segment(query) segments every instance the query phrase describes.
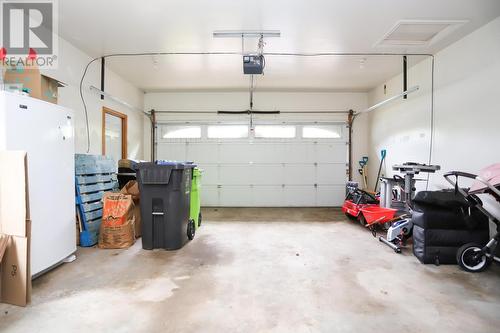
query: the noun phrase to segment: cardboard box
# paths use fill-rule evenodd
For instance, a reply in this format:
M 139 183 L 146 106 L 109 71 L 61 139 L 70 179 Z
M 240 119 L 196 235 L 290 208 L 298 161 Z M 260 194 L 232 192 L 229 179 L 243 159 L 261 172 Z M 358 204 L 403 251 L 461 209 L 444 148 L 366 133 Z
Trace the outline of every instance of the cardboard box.
M 20 306 L 25 306 L 31 301 L 31 283 L 30 260 L 30 237 L 9 236 L 5 253 L 0 263 L 0 302 Z
M 9 243 L 10 239 L 11 236 L 9 235 L 0 234 L 0 265 L 2 261 L 2 259 L 6 251 L 6 249 Z
M 0 253 L 5 245 L 4 255 L 0 257 L 0 302 L 24 306 L 30 301 L 31 295 L 30 246 L 31 236 L 31 223 L 29 219 L 29 201 L 26 153 L 21 151 L 0 151 Z
M 57 105 L 58 93 L 58 88 L 65 86 L 57 80 L 41 74 L 37 68 L 23 69 L 25 68 L 7 68 L 5 72 L 3 81 L 6 86 L 11 86 L 15 85 L 22 89 L 26 89 L 31 97 L 43 100 Z
M 25 152 L 21 151 L 0 151 L 0 233 L 15 236 L 26 237 L 26 220 L 30 220 L 29 211 L 28 186 L 27 163 L 27 157 Z

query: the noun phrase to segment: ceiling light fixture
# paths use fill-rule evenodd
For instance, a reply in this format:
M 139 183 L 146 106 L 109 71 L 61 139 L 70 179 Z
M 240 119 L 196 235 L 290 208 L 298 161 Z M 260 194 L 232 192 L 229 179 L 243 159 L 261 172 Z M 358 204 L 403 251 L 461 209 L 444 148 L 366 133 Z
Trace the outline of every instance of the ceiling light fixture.
M 242 31 L 236 30 L 217 30 L 213 32 L 213 38 L 246 38 L 257 37 L 255 38 L 264 37 L 281 37 L 281 33 L 280 30 L 240 30 Z

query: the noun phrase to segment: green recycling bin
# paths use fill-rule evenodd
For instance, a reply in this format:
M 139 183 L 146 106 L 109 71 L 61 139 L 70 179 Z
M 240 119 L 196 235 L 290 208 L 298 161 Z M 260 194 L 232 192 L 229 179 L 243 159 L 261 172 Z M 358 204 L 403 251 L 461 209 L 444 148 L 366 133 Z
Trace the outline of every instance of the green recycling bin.
M 195 229 L 198 229 L 201 225 L 202 220 L 201 207 L 200 195 L 201 187 L 201 170 L 198 168 L 194 168 L 192 178 L 190 198 L 190 219 L 195 220 Z

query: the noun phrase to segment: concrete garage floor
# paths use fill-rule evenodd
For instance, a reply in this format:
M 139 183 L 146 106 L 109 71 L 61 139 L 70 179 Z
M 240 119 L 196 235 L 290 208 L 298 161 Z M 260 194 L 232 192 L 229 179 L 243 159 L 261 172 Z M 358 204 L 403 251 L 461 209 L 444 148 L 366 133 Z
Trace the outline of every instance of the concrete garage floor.
M 206 209 L 204 213 L 205 221 L 194 241 L 177 252 L 142 251 L 140 241 L 127 250 L 78 249 L 78 259 L 72 263 L 63 265 L 34 281 L 32 303 L 26 308 L 0 305 L 0 332 L 398 332 L 500 332 L 500 269 L 496 267 L 482 274 L 468 274 L 453 266 L 421 265 L 408 249 L 403 255 L 397 255 L 374 239 L 369 232 L 353 222 L 348 222 L 337 209 Z

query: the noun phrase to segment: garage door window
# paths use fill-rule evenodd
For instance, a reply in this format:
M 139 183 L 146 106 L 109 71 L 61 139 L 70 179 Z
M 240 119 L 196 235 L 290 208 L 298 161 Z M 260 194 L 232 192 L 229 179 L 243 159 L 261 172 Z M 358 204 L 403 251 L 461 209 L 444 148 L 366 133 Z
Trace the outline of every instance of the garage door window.
M 162 129 L 162 138 L 167 139 L 180 139 L 197 138 L 201 138 L 201 126 L 163 126 Z
M 211 125 L 207 127 L 207 137 L 211 139 L 216 139 L 221 138 L 219 139 L 242 138 L 248 138 L 248 125 Z
M 257 125 L 254 132 L 256 138 L 296 138 L 296 127 L 291 125 Z
M 331 138 L 333 139 L 342 137 L 342 127 L 339 125 L 313 125 L 309 126 L 304 126 L 302 132 L 302 138 L 323 138 L 327 139 Z

